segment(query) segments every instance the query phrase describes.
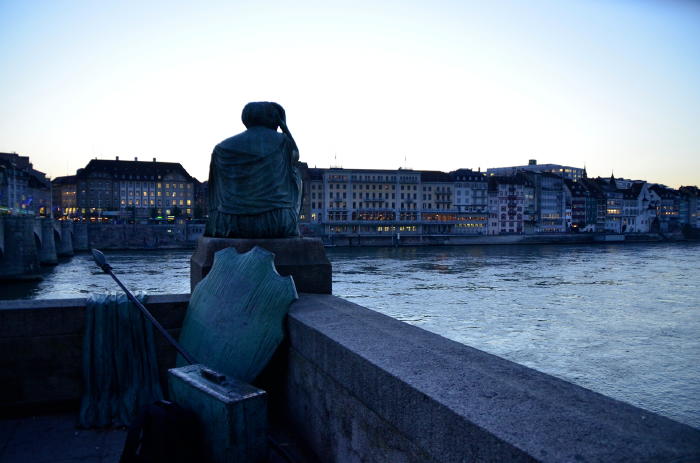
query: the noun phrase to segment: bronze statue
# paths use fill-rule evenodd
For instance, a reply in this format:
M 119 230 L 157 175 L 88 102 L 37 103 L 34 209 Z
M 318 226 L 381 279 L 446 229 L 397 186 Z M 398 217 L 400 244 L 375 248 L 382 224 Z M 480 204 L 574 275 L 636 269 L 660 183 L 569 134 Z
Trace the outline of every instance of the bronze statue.
M 296 144 L 286 125 L 285 111 L 279 104 L 271 102 L 252 102 L 245 106 L 242 113 L 242 120 L 247 130 L 216 145 L 211 156 L 208 189 L 208 201 L 209 215 L 205 236 L 233 238 L 282 238 L 299 236 L 298 219 L 301 200 L 301 178 L 297 167 L 299 156 Z

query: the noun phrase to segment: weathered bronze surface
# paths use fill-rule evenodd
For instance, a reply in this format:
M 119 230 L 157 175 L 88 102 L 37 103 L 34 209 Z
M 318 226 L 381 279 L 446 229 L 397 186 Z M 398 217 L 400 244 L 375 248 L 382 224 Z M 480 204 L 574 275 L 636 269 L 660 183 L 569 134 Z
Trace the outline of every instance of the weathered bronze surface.
M 184 408 L 193 412 L 198 418 L 202 429 L 204 461 L 215 463 L 242 462 L 257 462 L 264 461 L 267 454 L 267 394 L 263 391 L 229 376 L 220 382 L 212 382 L 203 375 L 205 368 L 197 364 L 169 370 L 169 386 L 170 398 Z
M 244 254 L 238 254 L 234 248 L 226 248 L 216 253 L 211 271 L 196 287 L 192 294 L 181 333 L 180 342 L 184 349 L 200 362 L 218 372 L 245 382 L 251 382 L 265 366 L 283 338 L 283 321 L 291 303 L 298 298 L 292 277 L 281 277 L 275 270 L 273 263 L 275 255 L 257 246 Z M 183 365 L 183 359 L 179 358 L 178 365 Z
M 236 238 L 281 238 L 298 236 L 298 217 L 301 199 L 301 177 L 297 168 L 299 157 L 297 146 L 286 125 L 285 111 L 279 104 L 270 102 L 252 102 L 243 108 L 242 119 L 247 130 L 216 145 L 211 156 L 208 190 L 208 201 L 209 217 L 205 232 L 205 236 Z

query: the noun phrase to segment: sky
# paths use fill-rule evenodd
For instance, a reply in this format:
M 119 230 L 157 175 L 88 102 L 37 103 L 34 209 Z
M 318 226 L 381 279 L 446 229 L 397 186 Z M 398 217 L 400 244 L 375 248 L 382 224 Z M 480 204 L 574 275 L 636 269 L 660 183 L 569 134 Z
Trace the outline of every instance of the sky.
M 300 149 L 301 160 L 317 167 L 443 170 L 523 165 L 530 159 L 587 168 L 589 175 L 642 179 L 674 186 L 700 184 L 700 2 L 673 0 L 430 1 L 275 1 L 255 2 L 0 0 L 0 151 L 29 155 L 35 167 L 53 177 L 72 174 L 91 159 L 132 159 L 180 162 L 197 179 L 206 180 L 211 149 L 220 141 L 244 130 L 239 114 L 248 101 L 276 101 L 286 108 L 288 125 Z

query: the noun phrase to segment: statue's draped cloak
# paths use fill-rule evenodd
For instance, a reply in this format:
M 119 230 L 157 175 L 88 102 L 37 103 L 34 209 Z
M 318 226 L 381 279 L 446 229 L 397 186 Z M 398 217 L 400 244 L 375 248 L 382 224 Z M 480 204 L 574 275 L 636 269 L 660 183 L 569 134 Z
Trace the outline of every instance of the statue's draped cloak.
M 254 126 L 242 133 L 222 141 L 214 149 L 211 160 L 209 176 L 209 210 L 234 215 L 255 215 L 278 209 L 288 208 L 298 210 L 300 200 L 301 180 L 295 165 L 298 160 L 298 154 L 293 140 L 284 134 L 263 126 Z

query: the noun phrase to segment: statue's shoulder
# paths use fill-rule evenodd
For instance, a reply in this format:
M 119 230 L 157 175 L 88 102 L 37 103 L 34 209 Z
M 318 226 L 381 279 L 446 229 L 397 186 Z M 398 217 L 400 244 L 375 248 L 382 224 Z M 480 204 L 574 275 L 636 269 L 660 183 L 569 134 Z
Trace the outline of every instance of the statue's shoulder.
M 261 142 L 267 145 L 272 145 L 276 146 L 289 140 L 287 136 L 282 133 L 263 127 L 253 127 L 243 132 L 228 138 L 216 145 L 216 149 L 231 150 L 241 150 L 245 151 L 248 147 L 260 146 Z

